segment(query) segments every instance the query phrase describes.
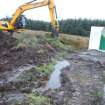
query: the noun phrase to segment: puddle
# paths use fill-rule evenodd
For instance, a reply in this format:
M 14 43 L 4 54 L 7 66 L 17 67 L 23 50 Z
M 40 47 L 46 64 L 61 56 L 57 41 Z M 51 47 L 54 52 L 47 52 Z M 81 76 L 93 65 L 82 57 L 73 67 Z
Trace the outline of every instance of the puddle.
M 68 61 L 64 60 L 62 61 L 58 61 L 56 65 L 54 66 L 54 70 L 51 75 L 46 87 L 48 89 L 56 89 L 61 87 L 60 74 L 61 76 L 62 69 L 66 68 L 66 67 L 70 66 L 70 63 Z

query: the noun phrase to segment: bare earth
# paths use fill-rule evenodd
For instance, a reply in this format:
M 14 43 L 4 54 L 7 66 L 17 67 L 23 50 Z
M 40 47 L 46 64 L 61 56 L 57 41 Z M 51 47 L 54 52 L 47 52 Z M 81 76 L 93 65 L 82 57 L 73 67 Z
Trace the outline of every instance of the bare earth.
M 82 39 L 79 37 L 81 42 L 85 43 L 85 47 L 77 47 L 79 48 L 83 48 L 82 50 L 71 52 L 67 50 L 67 53 L 61 59 L 65 59 L 70 62 L 71 65 L 69 70 L 65 69 L 63 71 L 61 75 L 61 88 L 60 88 L 56 90 L 46 90 L 42 89 L 45 85 L 48 80 L 49 75 L 44 73 L 45 72 L 40 72 L 35 69 L 37 66 L 41 66 L 50 63 L 57 55 L 59 51 L 60 53 L 64 52 L 64 50 L 56 48 L 55 46 L 47 44 L 45 42 L 38 44 L 37 43 L 35 47 L 31 47 L 23 45 L 16 47 L 17 43 L 17 39 L 7 35 L 0 33 L 0 105 L 103 105 L 105 104 L 105 90 L 104 92 L 105 84 L 105 53 L 104 53 L 97 51 L 87 51 L 86 49 L 88 45 L 88 39 L 84 38 Z M 45 102 L 39 102 L 39 104 L 34 100 L 35 101 L 34 103 L 30 102 L 29 98 L 26 95 L 31 94 L 34 89 L 37 93 L 34 98 L 41 96 L 46 97 L 51 100 L 50 101 L 49 103 Z M 24 34 L 30 34 L 30 37 L 34 36 L 34 33 L 39 39 L 40 33 L 43 37 L 43 32 L 39 33 L 38 32 L 30 31 L 26 32 L 25 30 Z M 23 72 L 19 71 L 18 67 L 23 67 L 29 65 L 27 66 L 29 67 L 30 66 L 29 70 L 24 70 Z M 17 37 L 21 34 L 16 34 L 13 36 Z M 15 77 L 17 78 L 12 78 L 10 82 L 10 77 Z M 18 73 L 18 79 L 16 76 Z M 81 41 L 83 39 L 86 41 Z M 35 67 L 32 66 L 34 65 Z

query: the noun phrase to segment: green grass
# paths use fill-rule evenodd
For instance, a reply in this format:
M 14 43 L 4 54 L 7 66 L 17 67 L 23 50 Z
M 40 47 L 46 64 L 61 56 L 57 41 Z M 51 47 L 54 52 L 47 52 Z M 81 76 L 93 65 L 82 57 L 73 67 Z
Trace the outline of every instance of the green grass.
M 48 64 L 44 64 L 41 66 L 36 67 L 36 69 L 38 72 L 42 72 L 48 75 L 51 73 L 54 68 L 55 62 L 57 62 L 53 60 L 52 62 Z
M 43 43 L 46 44 L 47 43 L 51 45 L 55 48 L 58 48 L 66 50 L 72 47 L 69 45 L 64 45 L 59 39 L 59 38 L 50 37 L 52 36 L 47 34 L 45 36 L 41 36 L 41 37 L 38 41 L 39 43 Z
M 56 59 L 52 59 L 52 62 L 51 62 L 47 64 L 43 64 L 40 66 L 38 66 L 27 71 L 26 71 L 16 79 L 21 80 L 26 80 L 24 81 L 32 79 L 30 80 L 35 81 L 36 81 L 40 78 L 38 78 L 34 75 L 42 73 L 46 75 L 46 76 L 50 75 L 53 70 L 54 70 L 54 66 L 56 63 Z
M 39 95 L 39 96 L 35 94 L 32 93 L 28 95 L 28 96 L 30 103 L 29 105 L 51 105 L 50 100 L 50 98 L 43 96 Z
M 103 96 L 103 92 L 98 90 L 93 91 L 95 92 L 91 92 L 91 95 L 95 97 L 102 97 Z
M 71 50 L 73 48 L 69 45 L 66 45 L 61 42 L 59 38 L 55 38 L 48 34 L 47 34 L 44 36 L 37 36 L 39 37 L 32 35 L 34 36 L 32 36 L 22 33 L 23 34 L 16 37 L 17 39 L 17 48 L 22 47 L 22 46 L 25 47 L 33 47 L 33 48 L 37 46 L 39 44 L 45 45 L 48 44 L 52 46 L 54 48 L 56 48 L 67 51 Z

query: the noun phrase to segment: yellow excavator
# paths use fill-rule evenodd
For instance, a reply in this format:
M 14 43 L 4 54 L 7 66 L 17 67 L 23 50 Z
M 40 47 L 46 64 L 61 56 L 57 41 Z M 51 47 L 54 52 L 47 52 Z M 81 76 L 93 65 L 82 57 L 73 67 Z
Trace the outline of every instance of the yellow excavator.
M 9 20 L 4 20 L 6 21 L 1 20 L 0 23 L 0 30 L 3 31 L 7 31 L 11 33 L 12 33 L 16 30 L 18 29 L 22 29 L 25 25 L 25 17 L 21 14 L 24 12 L 27 10 L 28 10 L 40 7 L 47 6 L 48 6 L 51 20 L 52 31 L 52 35 L 54 36 L 58 36 L 59 30 L 59 24 L 57 19 L 57 15 L 56 8 L 54 2 L 54 0 L 45 0 L 38 2 L 35 1 L 37 0 L 32 0 L 34 1 L 31 1 L 20 6 L 13 15 L 11 19 Z

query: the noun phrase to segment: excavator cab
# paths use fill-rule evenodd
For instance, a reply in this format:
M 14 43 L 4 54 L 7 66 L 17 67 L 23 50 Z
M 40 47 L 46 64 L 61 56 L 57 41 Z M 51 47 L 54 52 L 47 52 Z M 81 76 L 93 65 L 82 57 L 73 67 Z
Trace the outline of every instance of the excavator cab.
M 5 27 L 3 28 L 8 28 L 9 24 L 8 21 L 0 21 L 0 26 Z
M 15 28 L 16 29 L 21 29 L 25 28 L 28 22 L 27 18 L 23 15 L 22 15 L 18 17 L 16 22 L 14 26 Z
M 6 21 L 4 20 L 0 21 L 0 30 L 6 32 L 7 31 L 12 35 L 14 31 L 18 29 L 22 29 L 26 27 L 27 23 L 27 18 L 23 15 L 22 15 L 18 17 L 15 24 L 14 25 L 13 27 L 10 23 L 11 19 L 6 19 Z

